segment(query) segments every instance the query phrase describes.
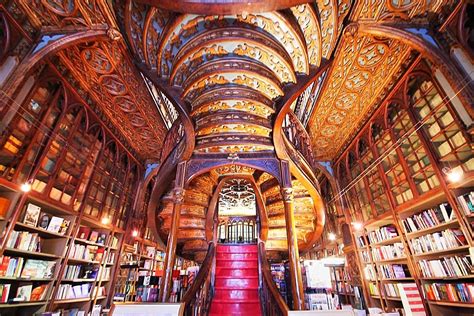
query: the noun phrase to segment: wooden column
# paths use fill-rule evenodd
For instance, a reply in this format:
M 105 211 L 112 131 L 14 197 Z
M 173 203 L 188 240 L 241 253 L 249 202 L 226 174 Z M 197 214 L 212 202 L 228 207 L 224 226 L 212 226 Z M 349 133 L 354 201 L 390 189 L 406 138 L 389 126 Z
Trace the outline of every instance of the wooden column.
M 304 294 L 299 257 L 298 243 L 295 224 L 294 213 L 294 201 L 290 170 L 288 161 L 281 161 L 281 168 L 282 181 L 281 186 L 281 193 L 283 198 L 285 213 L 285 219 L 286 227 L 289 258 L 289 263 L 291 286 L 293 302 L 293 310 L 304 310 Z
M 172 286 L 173 270 L 176 257 L 177 235 L 179 227 L 181 208 L 184 201 L 184 181 L 186 165 L 186 162 L 182 162 L 178 164 L 175 185 L 173 191 L 173 199 L 174 201 L 171 225 L 166 248 L 164 267 L 164 274 L 161 281 L 159 296 L 158 302 L 167 302 L 169 298 Z

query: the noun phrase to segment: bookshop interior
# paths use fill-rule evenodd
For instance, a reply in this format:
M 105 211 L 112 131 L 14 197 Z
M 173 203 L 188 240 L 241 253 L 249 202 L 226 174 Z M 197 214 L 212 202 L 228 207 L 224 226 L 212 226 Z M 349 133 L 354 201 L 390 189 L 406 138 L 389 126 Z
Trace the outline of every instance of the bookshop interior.
M 474 0 L 7 0 L 0 1 L 0 316 L 243 315 L 419 316 L 474 315 Z

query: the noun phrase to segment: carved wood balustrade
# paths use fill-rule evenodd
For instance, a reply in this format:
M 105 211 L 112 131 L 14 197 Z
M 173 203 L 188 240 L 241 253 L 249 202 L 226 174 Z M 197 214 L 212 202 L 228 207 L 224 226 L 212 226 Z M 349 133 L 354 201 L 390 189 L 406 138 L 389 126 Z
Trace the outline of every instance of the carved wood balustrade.
M 185 303 L 185 316 L 194 316 L 207 315 L 214 290 L 213 288 L 214 284 L 213 267 L 215 264 L 215 255 L 216 251 L 214 243 L 210 242 L 207 254 L 200 268 L 196 278 L 183 298 L 183 302 Z
M 301 168 L 314 178 L 314 170 L 315 156 L 312 149 L 312 146 L 310 137 L 306 130 L 292 110 L 286 116 L 282 128 L 285 142 L 288 152 L 295 163 L 298 163 L 299 167 Z M 295 155 L 294 149 L 299 154 Z M 289 144 L 293 148 L 287 148 Z
M 272 277 L 269 263 L 266 257 L 265 243 L 261 242 L 259 244 L 259 263 L 261 274 L 260 284 L 259 289 L 261 299 L 263 315 L 270 316 L 283 316 L 288 314 L 289 309 L 281 295 L 278 290 Z

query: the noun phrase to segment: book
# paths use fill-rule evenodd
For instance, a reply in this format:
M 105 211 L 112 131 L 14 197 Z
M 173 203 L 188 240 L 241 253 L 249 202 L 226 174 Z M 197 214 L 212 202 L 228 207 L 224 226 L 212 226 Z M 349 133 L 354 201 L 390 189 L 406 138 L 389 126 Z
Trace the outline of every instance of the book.
M 4 197 L 0 197 L 0 217 L 6 217 L 8 210 L 10 206 L 10 200 L 8 198 Z
M 58 233 L 64 235 L 66 234 L 70 224 L 70 221 L 65 219 L 64 218 L 61 224 Z
M 0 303 L 6 303 L 8 300 L 10 290 L 11 286 L 11 284 L 0 284 Z
M 81 226 L 78 233 L 77 238 L 87 240 L 89 239 L 90 232 L 90 228 L 85 226 Z
M 18 287 L 16 297 L 12 300 L 16 302 L 21 302 L 30 301 L 32 290 L 32 285 L 30 284 L 31 285 L 26 285 Z
M 40 217 L 39 224 L 38 222 L 38 227 L 39 227 L 46 230 L 48 227 L 51 217 L 50 215 L 46 213 L 42 213 Z
M 44 300 L 46 295 L 47 289 L 47 284 L 42 284 L 42 285 L 35 287 L 32 291 L 30 300 L 33 301 L 40 301 Z
M 27 206 L 25 214 L 23 221 L 23 223 L 32 226 L 37 226 L 38 220 L 40 215 L 41 209 L 40 207 L 31 203 L 30 202 Z
M 98 237 L 96 242 L 99 244 L 105 245 L 107 234 L 105 233 L 100 233 Z
M 48 262 L 43 260 L 31 259 L 27 259 L 25 263 L 24 267 L 21 273 L 21 277 L 24 278 L 38 278 L 40 279 L 45 277 L 47 266 L 48 268 Z
M 59 233 L 60 229 L 64 219 L 60 217 L 53 216 L 50 221 L 48 226 L 47 230 L 52 232 Z
M 97 231 L 92 231 L 89 238 L 89 241 L 93 242 L 97 242 L 98 236 L 99 236 Z

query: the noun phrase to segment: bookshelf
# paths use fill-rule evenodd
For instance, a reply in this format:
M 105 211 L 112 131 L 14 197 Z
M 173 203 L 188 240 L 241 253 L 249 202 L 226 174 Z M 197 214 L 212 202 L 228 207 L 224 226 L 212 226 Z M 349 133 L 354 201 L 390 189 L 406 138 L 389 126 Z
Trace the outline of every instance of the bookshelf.
M 157 302 L 161 278 L 163 276 L 164 256 L 163 248 L 156 242 L 152 239 L 148 229 L 145 229 L 144 238 L 136 237 L 129 239 L 123 245 L 120 261 L 120 269 L 117 275 L 115 284 L 113 300 L 117 302 Z M 173 272 L 173 284 L 170 299 L 171 302 L 179 302 L 190 284 L 190 276 L 192 273 L 191 282 L 196 277 L 199 268 L 196 263 L 177 256 Z

